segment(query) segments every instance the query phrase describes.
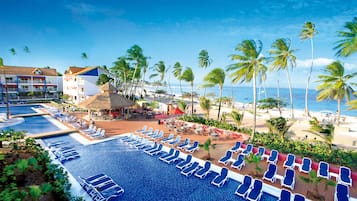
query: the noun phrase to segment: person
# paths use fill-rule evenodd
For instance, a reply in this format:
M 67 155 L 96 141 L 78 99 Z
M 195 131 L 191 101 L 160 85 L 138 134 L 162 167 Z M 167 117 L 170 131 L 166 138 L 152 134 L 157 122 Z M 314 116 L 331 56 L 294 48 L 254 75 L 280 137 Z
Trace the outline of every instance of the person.
M 94 120 L 92 119 L 90 119 L 90 124 L 94 126 L 95 124 Z

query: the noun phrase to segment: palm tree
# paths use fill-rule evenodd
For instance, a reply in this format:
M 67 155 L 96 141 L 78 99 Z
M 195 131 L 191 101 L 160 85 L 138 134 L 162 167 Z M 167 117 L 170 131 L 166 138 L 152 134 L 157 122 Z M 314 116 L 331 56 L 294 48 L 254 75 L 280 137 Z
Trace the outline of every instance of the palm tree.
M 339 56 L 347 57 L 351 55 L 357 51 L 357 17 L 356 17 L 351 21 L 353 22 L 346 22 L 344 27 L 348 30 L 346 31 L 340 31 L 338 32 L 338 36 L 342 38 L 344 38 L 338 41 L 337 42 L 337 46 L 333 48 L 336 50 L 337 50 L 336 55 Z
M 209 116 L 211 107 L 211 103 L 210 99 L 207 98 L 203 96 L 204 97 L 200 97 L 200 105 L 201 109 L 205 111 L 206 113 L 206 119 L 209 119 Z
M 234 122 L 235 122 L 238 127 L 240 127 L 242 123 L 244 116 L 244 111 L 241 113 L 237 111 L 233 110 L 231 113 L 231 117 Z
M 309 73 L 307 81 L 305 96 L 305 114 L 308 115 L 309 115 L 308 102 L 309 82 L 310 83 L 311 76 L 314 63 L 314 47 L 313 38 L 315 34 L 317 34 L 316 30 L 315 29 L 315 24 L 314 24 L 311 22 L 306 22 L 304 25 L 302 30 L 301 31 L 300 36 L 301 40 L 303 40 L 310 39 L 311 51 L 311 64 Z
M 131 73 L 132 69 L 130 67 L 129 62 L 128 64 L 125 57 L 119 57 L 118 60 L 113 63 L 115 65 L 111 68 L 111 72 L 115 75 L 117 79 L 121 80 L 123 84 L 123 90 L 125 95 L 126 95 L 127 89 L 127 82 L 130 81 L 131 77 Z
M 215 68 L 204 77 L 204 82 L 205 82 L 204 86 L 207 87 L 212 87 L 218 85 L 220 93 L 219 98 L 219 103 L 217 120 L 219 120 L 221 107 L 222 99 L 222 95 L 223 87 L 225 79 L 225 72 L 223 69 L 219 68 Z
M 288 83 L 290 95 L 291 112 L 291 116 L 293 120 L 294 118 L 294 112 L 293 99 L 291 81 L 288 68 L 290 63 L 291 68 L 294 68 L 296 64 L 296 58 L 294 55 L 295 50 L 291 49 L 291 41 L 292 40 L 288 39 L 279 38 L 272 44 L 272 48 L 275 48 L 269 51 L 269 53 L 273 56 L 273 60 L 271 65 L 271 69 L 276 71 L 285 70 L 287 74 Z
M 177 62 L 174 64 L 173 71 L 174 77 L 179 80 L 180 89 L 181 93 L 181 95 L 183 94 L 181 82 L 182 79 L 181 79 L 183 68 L 181 64 L 179 63 L 181 62 Z
M 207 51 L 203 49 L 203 51 L 202 49 L 199 53 L 198 61 L 199 59 L 199 67 L 203 68 L 207 68 L 212 63 L 212 59 L 209 57 L 208 52 L 209 51 Z M 205 87 L 204 94 L 205 95 L 206 93 L 206 89 Z
M 127 58 L 129 61 L 133 61 L 135 66 L 134 68 L 134 72 L 131 79 L 132 83 L 131 90 L 133 89 L 133 82 L 136 80 L 134 79 L 140 77 L 141 68 L 143 65 L 143 60 L 145 60 L 145 56 L 143 55 L 143 51 L 141 47 L 137 45 L 133 45 L 130 49 L 127 50 Z
M 23 49 L 25 53 L 30 53 L 31 52 L 28 46 L 24 46 L 24 49 Z
M 150 75 L 150 79 L 155 77 L 159 77 L 159 83 L 162 83 L 164 81 L 165 77 L 165 75 L 167 71 L 166 67 L 163 61 L 159 61 L 158 63 L 153 66 L 152 70 L 155 70 L 153 71 L 157 73 L 155 73 Z
M 210 160 L 211 159 L 210 152 L 210 148 L 211 148 L 215 149 L 216 145 L 217 144 L 212 144 L 211 142 L 211 138 L 208 138 L 205 142 L 204 144 L 200 144 L 199 147 L 202 147 L 206 152 L 207 150 L 208 157 L 207 155 L 207 160 Z
M 15 48 L 10 48 L 12 49 L 9 49 L 10 54 L 15 55 L 17 54 Z
M 238 51 L 242 54 L 235 54 L 231 56 L 231 60 L 237 60 L 238 62 L 229 66 L 227 70 L 230 71 L 235 71 L 230 75 L 233 83 L 239 82 L 237 81 L 244 82 L 249 82 L 253 80 L 253 116 L 254 114 L 253 123 L 253 129 L 251 139 L 253 142 L 256 128 L 256 77 L 260 74 L 259 69 L 263 69 L 265 65 L 264 66 L 265 57 L 261 56 L 262 47 L 262 43 L 260 40 L 254 41 L 256 40 L 245 40 L 241 43 L 234 49 Z
M 335 61 L 327 66 L 325 70 L 326 74 L 318 76 L 319 80 L 317 81 L 322 83 L 316 87 L 319 93 L 317 97 L 317 101 L 321 101 L 326 99 L 330 99 L 337 100 L 337 125 L 339 126 L 340 115 L 341 109 L 341 103 L 345 97 L 350 102 L 350 97 L 354 92 L 352 87 L 353 83 L 351 83 L 351 79 L 357 75 L 357 72 L 350 74 L 345 74 L 345 70 L 343 65 L 339 61 Z
M 191 87 L 191 113 L 193 116 L 194 111 L 193 100 L 193 93 L 194 79 L 194 75 L 192 69 L 190 67 L 186 67 L 185 71 L 182 74 L 181 79 L 185 81 L 190 83 Z
M 81 52 L 81 57 L 85 62 L 88 58 L 88 57 L 86 53 L 84 52 L 82 54 Z

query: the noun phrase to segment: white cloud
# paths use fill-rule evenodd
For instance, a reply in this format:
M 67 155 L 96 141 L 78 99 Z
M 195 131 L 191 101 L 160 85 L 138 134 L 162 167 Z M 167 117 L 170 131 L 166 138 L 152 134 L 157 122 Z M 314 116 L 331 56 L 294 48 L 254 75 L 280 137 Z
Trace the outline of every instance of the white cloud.
M 330 64 L 334 61 L 335 61 L 334 59 L 326 58 L 318 58 L 314 59 L 314 66 L 319 66 L 317 67 L 326 66 Z M 311 59 L 307 59 L 305 60 L 296 60 L 296 65 L 297 67 L 308 68 L 311 66 Z

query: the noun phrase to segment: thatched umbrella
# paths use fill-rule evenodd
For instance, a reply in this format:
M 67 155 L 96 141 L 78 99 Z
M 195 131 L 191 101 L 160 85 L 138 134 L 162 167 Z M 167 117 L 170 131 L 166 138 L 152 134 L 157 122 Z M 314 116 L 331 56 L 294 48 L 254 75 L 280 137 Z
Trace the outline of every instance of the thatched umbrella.
M 119 109 L 132 106 L 135 103 L 120 95 L 116 93 L 115 92 L 115 88 L 111 85 L 108 82 L 100 87 L 101 91 L 101 93 L 91 97 L 86 100 L 79 103 L 79 107 L 81 107 L 85 108 L 89 110 L 106 110 L 104 109 L 110 110 Z

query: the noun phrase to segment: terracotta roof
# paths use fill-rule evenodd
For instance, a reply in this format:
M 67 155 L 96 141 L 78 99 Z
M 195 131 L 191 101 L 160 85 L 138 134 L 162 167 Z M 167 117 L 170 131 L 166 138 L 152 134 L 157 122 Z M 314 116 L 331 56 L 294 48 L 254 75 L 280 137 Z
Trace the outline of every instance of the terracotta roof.
M 6 73 L 12 75 L 36 75 L 53 76 L 58 76 L 57 73 L 56 69 L 51 68 L 47 68 L 29 67 L 11 66 L 4 66 L 6 70 Z M 35 73 L 38 72 L 39 72 L 39 74 Z
M 87 68 L 81 67 L 70 66 L 65 72 L 66 75 L 72 75 L 77 73 Z

